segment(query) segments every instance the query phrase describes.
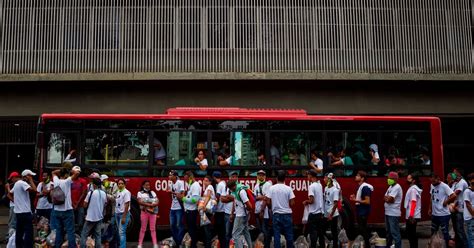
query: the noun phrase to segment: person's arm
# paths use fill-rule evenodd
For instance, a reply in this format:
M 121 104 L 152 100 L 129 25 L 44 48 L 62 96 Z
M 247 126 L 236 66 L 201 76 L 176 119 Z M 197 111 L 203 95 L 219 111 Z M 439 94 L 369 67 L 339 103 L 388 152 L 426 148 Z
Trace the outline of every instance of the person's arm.
M 124 225 L 126 221 L 126 217 L 129 211 L 130 201 L 131 200 L 130 193 L 127 195 L 128 199 L 125 199 L 129 201 L 125 202 L 124 207 L 124 212 L 122 216 L 121 223 L 123 225 Z
M 340 201 L 336 200 L 335 200 L 333 204 L 333 206 L 330 213 L 328 217 L 328 220 L 332 220 L 334 214 L 338 206 L 338 202 Z
M 468 211 L 471 215 L 472 216 L 474 216 L 474 208 L 471 202 L 465 198 L 465 205 Z
M 430 196 L 428 211 L 428 216 L 432 216 L 432 203 L 431 198 Z
M 29 187 L 28 186 L 27 191 L 36 193 L 37 192 L 37 188 L 32 177 L 30 176 L 28 177 Z
M 457 197 L 455 193 L 454 192 L 450 195 L 449 195 L 448 199 L 447 199 L 443 202 L 443 206 L 445 206 L 445 207 L 449 204 L 455 201 Z
M 206 207 L 211 198 L 212 192 L 212 190 L 206 190 L 204 197 L 204 208 Z
M 289 199 L 290 197 L 289 202 L 290 207 L 293 207 L 295 204 L 295 196 L 293 191 L 291 191 L 290 194 Z
M 60 175 L 60 170 L 59 169 L 57 170 L 52 171 L 53 178 L 55 176 L 57 176 L 59 179 Z
M 83 203 L 84 208 L 87 208 L 89 204 L 88 199 L 90 199 L 91 196 L 88 196 L 94 192 L 92 191 L 91 191 L 87 193 L 86 198 L 84 201 L 84 205 Z
M 137 197 L 137 198 L 139 205 L 147 207 L 154 207 L 153 204 L 145 202 L 144 203 L 142 196 L 141 198 L 141 193 L 140 192 L 138 196 Z
M 13 202 L 13 194 L 9 192 L 11 191 L 10 186 L 10 185 L 8 182 L 5 186 L 5 192 L 7 192 L 7 198 L 11 201 Z

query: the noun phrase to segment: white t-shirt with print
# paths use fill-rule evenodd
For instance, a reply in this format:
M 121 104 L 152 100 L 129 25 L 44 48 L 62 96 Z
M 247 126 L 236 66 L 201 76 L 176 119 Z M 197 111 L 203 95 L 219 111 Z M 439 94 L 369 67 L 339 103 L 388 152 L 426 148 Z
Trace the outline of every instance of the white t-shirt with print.
M 272 185 L 271 181 L 267 181 L 262 185 L 262 189 L 260 189 L 260 185 L 257 183 L 255 186 L 254 191 L 257 197 L 262 195 L 265 196 L 266 192 L 270 191 L 269 190 Z M 260 201 L 256 201 L 255 206 L 255 213 L 258 214 L 261 212 L 262 204 L 263 204 L 263 200 L 258 200 Z M 269 217 L 268 207 L 266 205 L 264 212 L 264 219 L 268 219 Z
M 181 180 L 177 180 L 176 182 L 171 185 L 171 188 L 172 192 L 179 193 L 183 193 L 185 190 L 184 183 L 185 182 Z M 174 193 L 173 195 L 172 193 L 172 197 L 171 210 L 181 210 L 181 203 L 180 205 L 179 200 Z
M 208 163 L 207 159 L 204 158 L 204 159 L 199 162 L 199 164 L 205 168 L 209 167 L 208 166 Z
M 447 216 L 451 214 L 449 210 L 448 206 L 443 206 L 443 202 L 447 199 L 448 199 L 450 195 L 454 193 L 452 189 L 446 184 L 446 183 L 442 182 L 437 186 L 435 186 L 431 185 L 431 189 L 430 191 L 431 195 L 432 213 L 433 216 Z
M 50 190 L 53 188 L 54 184 L 51 182 L 49 182 L 46 186 L 44 182 L 40 182 L 37 187 L 37 191 L 40 195 L 40 196 L 37 203 L 36 209 L 51 209 L 53 208 L 53 204 L 48 201 L 47 196 L 43 196 L 42 191 L 43 191 L 43 187 L 44 185 L 46 190 Z
M 245 205 L 244 204 L 249 201 L 247 194 L 245 190 L 240 190 L 239 195 L 241 200 L 234 200 L 236 201 L 235 214 L 236 217 L 243 217 L 247 216 L 246 211 Z
M 289 202 L 290 200 L 295 198 L 294 192 L 293 191 L 290 187 L 286 185 L 281 183 L 276 183 L 278 184 L 273 185 L 270 189 L 266 196 L 271 199 L 272 212 L 278 214 L 290 214 L 292 213 L 292 209 L 290 207 Z
M 71 190 L 72 180 L 70 176 L 66 179 L 60 179 L 56 176 L 53 176 L 53 180 L 54 186 L 55 187 L 59 186 L 64 193 L 65 195 L 65 203 L 61 205 L 54 205 L 54 210 L 57 211 L 66 211 L 71 210 L 74 208 L 72 207 Z
M 90 191 L 88 192 L 84 201 L 89 203 L 85 220 L 92 222 L 96 222 L 101 220 L 105 217 L 103 215 L 105 206 L 107 201 L 107 197 L 106 193 L 102 190 L 96 189 L 97 190 Z
M 210 192 L 210 198 L 211 200 L 216 198 L 216 196 L 214 188 L 212 185 L 208 185 L 204 192 L 203 191 L 203 196 L 205 196 L 209 194 Z
M 421 191 L 416 185 L 412 185 L 407 191 L 405 198 L 405 203 L 406 215 L 406 219 L 410 219 L 410 214 L 412 201 L 416 201 L 416 204 L 414 216 L 415 219 L 421 219 Z
M 28 190 L 31 186 L 29 184 L 22 180 L 18 180 L 10 191 L 10 193 L 13 193 L 13 197 L 15 204 L 14 209 L 14 213 L 18 214 L 19 213 L 31 213 L 31 205 L 30 198 Z
M 473 217 L 466 206 L 466 204 L 470 204 L 473 209 L 474 207 L 474 190 L 472 190 L 469 188 L 463 192 L 464 203 L 463 212 L 464 220 L 471 220 Z
M 324 216 L 327 218 L 331 213 L 334 206 L 334 201 L 339 201 L 339 197 L 340 193 L 339 189 L 334 186 L 330 187 L 332 188 L 325 187 L 324 196 Z M 339 215 L 339 213 L 337 207 L 333 215 L 333 217 L 335 217 Z
M 401 187 L 398 183 L 394 185 L 389 187 L 386 192 L 385 196 L 390 196 L 394 198 L 394 202 L 393 203 L 389 203 L 385 202 L 384 204 L 385 210 L 385 215 L 389 216 L 400 217 L 401 215 L 401 204 L 403 196 L 403 192 Z
M 199 183 L 200 182 L 195 181 L 190 187 L 190 188 L 187 193 L 186 197 L 188 198 L 192 198 L 194 197 L 197 199 L 199 199 L 201 195 L 201 187 Z M 192 210 L 197 210 L 197 202 L 195 203 L 190 203 L 184 202 L 184 206 L 185 210 L 194 211 Z
M 145 192 L 139 191 L 137 194 L 137 199 L 140 199 L 144 201 L 144 202 L 148 202 L 146 201 L 150 200 L 150 196 L 149 194 Z M 155 198 L 156 200 L 157 196 L 156 193 L 154 191 L 150 191 L 150 192 L 152 196 L 152 198 Z
M 130 202 L 128 211 L 129 209 L 130 211 L 131 201 L 131 193 L 126 189 L 125 189 L 122 191 L 119 190 L 116 195 L 116 205 L 115 212 L 118 213 L 124 213 L 125 211 L 125 204 L 128 202 Z
M 459 208 L 461 211 L 462 213 L 464 206 L 464 199 L 463 195 L 464 191 L 468 188 L 468 186 L 467 182 L 463 179 L 462 179 L 458 182 L 456 182 L 454 183 L 452 188 L 453 192 L 457 192 L 455 191 L 460 190 L 460 194 L 458 195 L 456 200 Z
M 221 181 L 217 184 L 216 189 L 216 194 L 220 196 L 225 196 L 227 195 L 226 188 L 226 183 L 225 181 Z M 219 201 L 217 206 L 216 208 L 216 212 L 224 212 L 224 210 L 225 204 L 220 201 Z
M 324 209 L 323 210 L 324 204 L 323 195 L 323 191 L 321 183 L 318 180 L 317 182 L 313 182 L 309 187 L 308 192 L 308 196 L 312 196 L 313 198 L 313 203 L 308 205 L 310 214 L 322 214 Z

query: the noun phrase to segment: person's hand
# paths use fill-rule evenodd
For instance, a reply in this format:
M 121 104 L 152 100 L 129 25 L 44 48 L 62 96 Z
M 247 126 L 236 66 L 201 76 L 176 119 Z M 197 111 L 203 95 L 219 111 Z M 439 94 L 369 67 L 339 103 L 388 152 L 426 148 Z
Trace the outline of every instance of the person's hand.
M 305 205 L 305 206 L 309 204 L 308 200 L 304 200 L 306 201 L 303 201 L 303 205 Z
M 430 216 L 432 216 L 432 210 L 430 208 L 428 211 L 428 216 L 432 217 Z
M 327 219 L 329 220 L 327 221 L 332 221 L 333 217 L 332 215 L 329 215 Z
M 444 202 L 443 200 L 443 207 L 446 207 L 448 204 L 446 199 Z
M 74 149 L 70 151 L 69 154 L 70 155 L 72 155 L 76 153 L 76 150 Z
M 126 219 L 124 218 L 121 219 L 121 224 L 124 225 L 126 221 Z
M 200 162 L 199 158 L 196 158 L 194 159 L 195 163 L 199 163 Z
M 231 214 L 230 217 L 230 221 L 231 223 L 234 222 L 235 216 L 235 214 Z
M 352 201 L 356 201 L 356 198 L 354 194 L 351 194 L 350 197 L 351 202 Z

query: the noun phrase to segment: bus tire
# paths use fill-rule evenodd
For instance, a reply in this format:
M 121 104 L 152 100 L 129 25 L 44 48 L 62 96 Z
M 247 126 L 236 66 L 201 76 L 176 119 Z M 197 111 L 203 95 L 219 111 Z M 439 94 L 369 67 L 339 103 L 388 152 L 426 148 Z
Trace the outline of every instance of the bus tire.
M 354 226 L 355 221 L 354 212 L 350 203 L 348 199 L 344 197 L 343 196 L 342 209 L 340 212 L 341 223 L 340 228 L 344 228 L 348 237 L 350 240 L 354 240 L 356 235 L 355 224 Z
M 140 209 L 138 203 L 136 199 L 132 199 L 131 203 L 130 214 L 130 220 L 127 227 L 127 240 L 132 241 L 137 241 L 140 230 L 141 225 L 140 220 Z

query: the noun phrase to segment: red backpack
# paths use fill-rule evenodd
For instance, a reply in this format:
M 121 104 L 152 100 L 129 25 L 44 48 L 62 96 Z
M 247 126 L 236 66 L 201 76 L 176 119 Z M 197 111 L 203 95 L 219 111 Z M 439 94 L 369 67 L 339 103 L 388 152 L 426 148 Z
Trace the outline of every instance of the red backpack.
M 245 190 L 246 193 L 249 200 L 251 207 L 249 210 L 252 214 L 253 213 L 255 212 L 256 199 L 254 194 L 252 190 L 247 186 L 242 186 L 242 187 L 239 191 L 239 195 L 241 190 Z M 239 200 L 243 203 L 239 196 L 238 199 Z M 245 207 L 245 204 L 244 205 Z

